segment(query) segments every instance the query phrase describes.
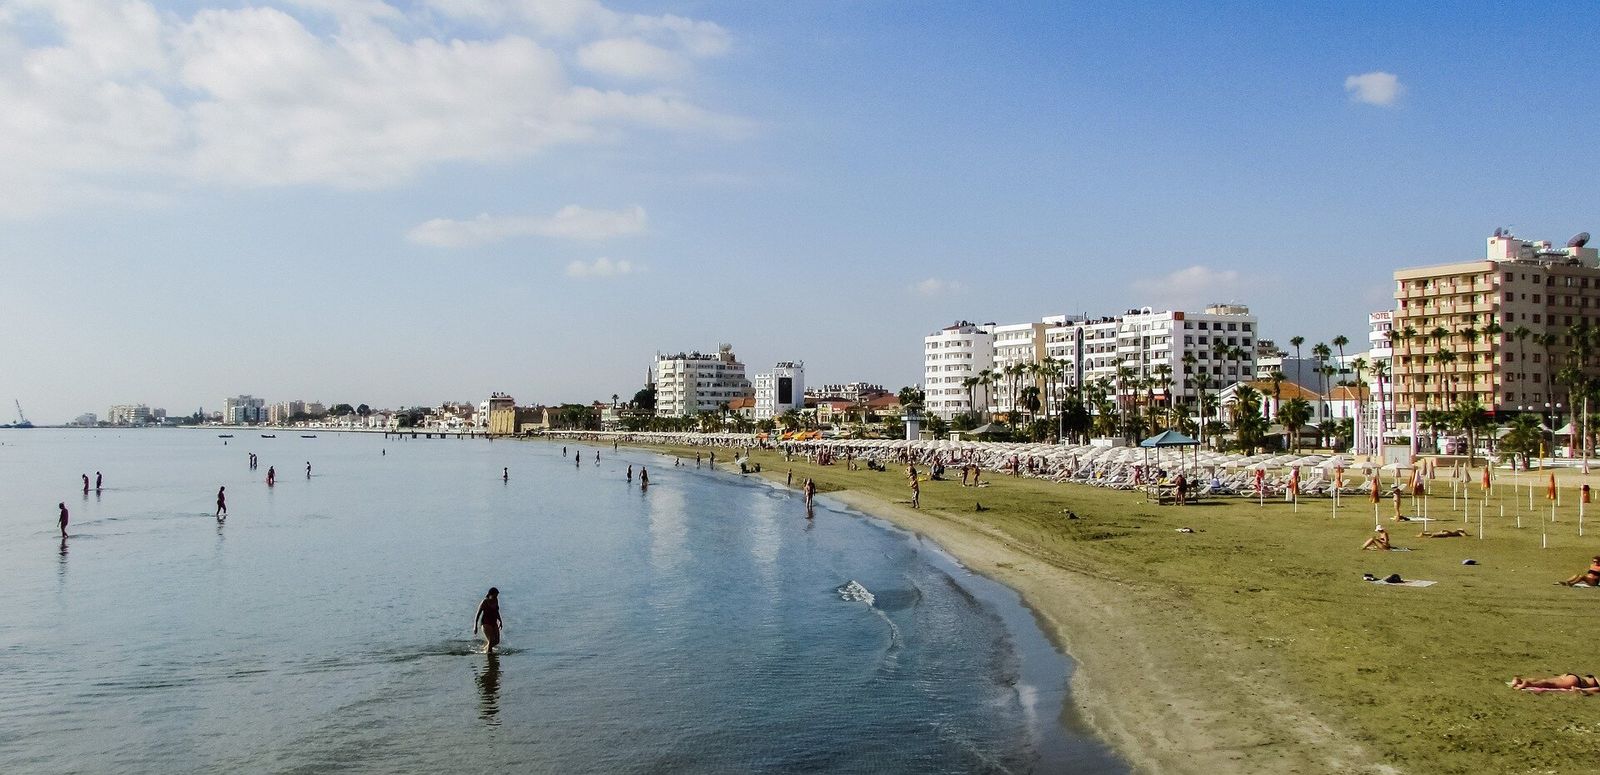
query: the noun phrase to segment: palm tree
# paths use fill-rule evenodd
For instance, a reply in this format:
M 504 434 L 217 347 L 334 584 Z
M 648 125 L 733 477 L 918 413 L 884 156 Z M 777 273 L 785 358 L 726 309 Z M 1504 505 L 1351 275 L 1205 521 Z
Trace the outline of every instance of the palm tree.
M 1301 347 L 1305 341 L 1305 338 L 1301 336 L 1295 336 L 1290 339 L 1291 344 L 1295 349 L 1295 358 L 1297 362 L 1302 360 Z
M 1465 432 L 1468 438 L 1467 451 L 1467 466 L 1471 466 L 1473 462 L 1477 433 L 1487 425 L 1489 420 L 1478 400 L 1474 395 L 1458 402 L 1451 413 L 1454 426 Z
M 1304 427 L 1310 421 L 1312 414 L 1312 407 L 1305 399 L 1296 396 L 1279 405 L 1276 420 L 1284 426 L 1290 442 L 1294 451 L 1298 453 L 1300 445 L 1300 437 L 1299 430 Z
M 1389 362 L 1379 360 L 1373 363 L 1371 369 L 1375 384 L 1377 400 L 1379 404 L 1377 416 L 1376 445 L 1374 452 L 1382 451 L 1388 420 L 1388 413 L 1385 380 L 1389 375 L 1390 366 Z
M 1365 401 L 1364 378 L 1368 365 L 1366 359 L 1358 357 L 1350 363 L 1355 378 L 1353 388 L 1355 392 L 1356 410 L 1356 416 L 1360 418 L 1365 422 L 1365 413 L 1364 409 Z M 1356 445 L 1355 452 L 1360 453 L 1365 451 L 1364 439 L 1356 439 Z
M 1171 364 L 1161 363 L 1154 367 L 1155 374 L 1153 384 L 1161 389 L 1163 397 L 1164 414 L 1168 415 L 1168 422 L 1174 405 L 1172 399 L 1171 388 L 1173 384 Z
M 1317 362 L 1317 373 L 1322 377 L 1321 404 L 1321 410 L 1318 414 L 1319 420 L 1327 417 L 1327 400 L 1328 396 L 1326 364 L 1331 355 L 1331 349 L 1324 343 L 1318 343 L 1313 348 L 1313 355 Z
M 967 414 L 972 415 L 976 413 L 975 395 L 976 387 L 981 383 L 981 379 L 976 376 L 970 376 L 962 379 L 962 386 L 968 391 L 969 397 L 969 409 Z
M 1343 335 L 1338 335 L 1331 340 L 1332 344 L 1339 350 L 1339 362 L 1341 366 L 1344 362 L 1344 347 L 1349 344 L 1349 339 Z

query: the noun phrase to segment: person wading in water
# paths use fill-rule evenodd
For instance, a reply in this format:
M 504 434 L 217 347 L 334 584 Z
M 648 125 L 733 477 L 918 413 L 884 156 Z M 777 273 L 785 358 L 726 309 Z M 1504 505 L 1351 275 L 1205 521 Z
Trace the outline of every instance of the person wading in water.
M 499 645 L 502 623 L 498 606 L 498 589 L 492 586 L 476 611 L 473 635 L 477 635 L 481 627 L 487 642 L 485 652 L 491 652 Z

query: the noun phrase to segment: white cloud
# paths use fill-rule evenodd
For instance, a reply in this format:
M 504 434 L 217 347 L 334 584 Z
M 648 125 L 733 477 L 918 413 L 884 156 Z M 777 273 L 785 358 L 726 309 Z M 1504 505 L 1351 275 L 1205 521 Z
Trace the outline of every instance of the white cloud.
M 957 293 L 963 289 L 962 284 L 956 281 L 930 277 L 911 286 L 912 291 L 923 296 L 932 297 Z
M 596 88 L 573 80 L 578 66 L 621 77 L 659 79 L 688 74 L 695 61 L 727 50 L 727 32 L 715 24 L 676 17 L 617 14 L 595 2 L 434 0 L 433 10 L 377 0 L 258 0 L 258 6 L 205 8 L 187 17 L 144 0 L 26 0 L 0 9 L 0 164 L 8 183 L 0 188 L 0 214 L 21 214 L 88 199 L 143 198 L 195 184 L 249 187 L 299 185 L 362 189 L 394 185 L 442 162 L 488 163 L 529 157 L 553 146 L 621 141 L 636 129 L 726 135 L 744 132 L 746 121 L 709 112 L 680 92 Z M 437 13 L 465 20 L 505 16 L 507 26 L 462 39 L 441 39 L 417 31 L 437 28 Z
M 1405 90 L 1395 74 L 1379 71 L 1365 73 L 1347 77 L 1345 81 L 1345 89 L 1353 101 L 1380 106 L 1393 106 Z
M 627 260 L 615 260 L 605 257 L 601 257 L 587 263 L 576 259 L 567 265 L 566 272 L 567 277 L 583 279 L 588 278 L 608 278 L 624 276 L 643 271 L 643 267 L 638 266 Z
M 1246 284 L 1245 278 L 1236 270 L 1217 270 L 1201 265 L 1194 265 L 1162 276 L 1143 278 L 1134 281 L 1130 284 L 1141 305 L 1147 305 L 1160 309 L 1199 309 L 1211 304 L 1240 298 Z
M 439 247 L 464 247 L 484 244 L 521 236 L 536 236 L 574 240 L 600 240 L 639 233 L 645 228 L 647 221 L 645 210 L 638 206 L 616 211 L 588 209 L 577 205 L 568 205 L 550 216 L 519 215 L 513 216 L 494 216 L 483 214 L 469 220 L 432 219 L 412 228 L 406 235 L 411 242 Z
M 609 38 L 587 45 L 578 51 L 578 61 L 585 69 L 605 75 L 628 79 L 645 79 L 668 80 L 683 76 L 689 70 L 689 63 L 683 56 L 635 38 Z

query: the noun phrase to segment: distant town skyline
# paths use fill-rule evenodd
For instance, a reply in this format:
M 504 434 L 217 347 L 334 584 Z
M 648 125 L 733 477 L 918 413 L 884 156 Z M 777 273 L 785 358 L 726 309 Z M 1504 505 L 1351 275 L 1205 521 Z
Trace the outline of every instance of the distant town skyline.
M 1 190 L 0 421 L 11 421 L 14 399 L 40 424 L 140 401 L 181 415 L 236 394 L 395 406 L 475 399 L 498 390 L 536 401 L 585 401 L 641 388 L 655 353 L 731 344 L 752 372 L 804 359 L 810 383 L 868 381 L 897 387 L 922 381 L 921 337 L 960 319 L 983 322 L 1234 302 L 1250 305 L 1267 340 L 1366 340 L 1367 313 L 1391 307 L 1395 268 L 1477 259 L 1496 226 L 1555 243 L 1600 226 L 1587 184 L 1597 145 L 1596 75 L 1582 57 L 1562 54 L 1572 31 L 1596 27 L 1600 9 L 1563 4 L 1499 5 L 1056 4 L 643 2 L 434 0 L 246 0 L 231 2 L 0 1 Z

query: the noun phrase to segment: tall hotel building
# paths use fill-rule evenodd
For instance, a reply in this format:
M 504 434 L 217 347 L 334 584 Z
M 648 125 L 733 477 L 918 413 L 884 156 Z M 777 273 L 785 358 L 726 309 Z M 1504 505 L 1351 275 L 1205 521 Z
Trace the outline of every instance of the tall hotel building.
M 1600 325 L 1600 254 L 1587 244 L 1588 234 L 1581 234 L 1559 249 L 1547 241 L 1529 242 L 1498 229 L 1488 240 L 1485 260 L 1404 269 L 1394 272 L 1396 307 L 1391 325 L 1395 335 L 1391 371 L 1396 415 L 1414 410 L 1445 409 L 1470 396 L 1495 415 L 1530 411 L 1559 414 L 1571 410 L 1566 388 L 1552 377 L 1565 365 L 1573 342 L 1568 332 L 1574 324 Z
M 973 325 L 964 321 L 924 337 L 925 381 L 928 411 L 946 419 L 971 411 L 1012 411 L 1012 391 L 1002 385 L 989 390 L 980 385 L 970 393 L 963 380 L 991 370 L 1001 371 L 1017 364 L 1036 364 L 1051 359 L 1061 364 L 1061 377 L 1030 375 L 1018 378 L 1021 384 L 1039 386 L 1041 394 L 1061 400 L 1096 381 L 1114 382 L 1121 366 L 1159 382 L 1150 392 L 1160 402 L 1186 403 L 1198 397 L 1190 379 L 1203 370 L 1210 375 L 1210 384 L 1216 388 L 1254 377 L 1258 320 L 1244 305 L 1213 305 L 1200 312 L 1131 309 L 1122 315 L 1093 318 L 1060 315 L 1047 317 L 1035 323 Z M 1192 369 L 1185 356 L 1192 356 Z
M 752 397 L 753 391 L 750 381 L 746 379 L 745 366 L 736 359 L 729 344 L 721 344 L 716 354 L 703 354 L 698 352 L 658 355 L 650 376 L 656 389 L 656 415 L 663 417 L 681 417 L 707 412 L 716 412 L 736 399 Z

